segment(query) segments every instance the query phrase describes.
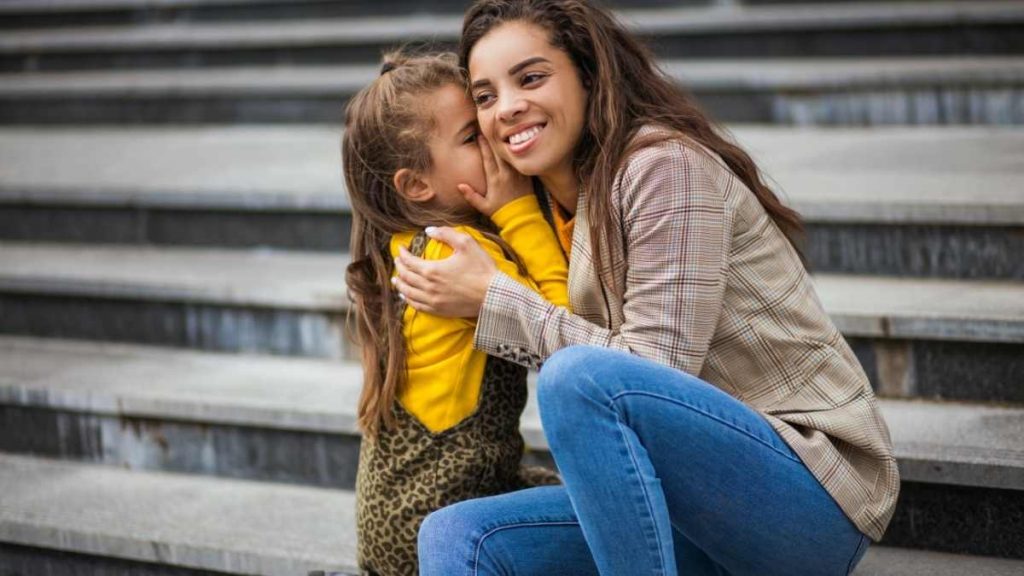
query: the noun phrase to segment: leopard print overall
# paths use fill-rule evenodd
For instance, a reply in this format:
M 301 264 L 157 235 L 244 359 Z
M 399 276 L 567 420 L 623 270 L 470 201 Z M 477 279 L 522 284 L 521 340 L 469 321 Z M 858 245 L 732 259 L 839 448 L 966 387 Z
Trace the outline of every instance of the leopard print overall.
M 375 440 L 364 437 L 361 444 L 356 483 L 357 503 L 358 562 L 362 575 L 403 576 L 418 574 L 417 535 L 420 524 L 428 513 L 462 500 L 498 494 L 535 486 L 561 484 L 558 474 L 545 468 L 521 466 L 520 461 L 524 451 L 524 442 L 519 432 L 519 419 L 527 401 L 526 368 L 504 359 L 488 356 L 475 412 L 451 428 L 437 433 L 432 432 L 396 400 L 391 408 L 398 425 L 392 430 L 381 430 Z M 426 234 L 419 232 L 412 241 L 410 251 L 420 257 L 427 242 Z M 399 301 L 399 317 L 405 313 L 405 303 Z

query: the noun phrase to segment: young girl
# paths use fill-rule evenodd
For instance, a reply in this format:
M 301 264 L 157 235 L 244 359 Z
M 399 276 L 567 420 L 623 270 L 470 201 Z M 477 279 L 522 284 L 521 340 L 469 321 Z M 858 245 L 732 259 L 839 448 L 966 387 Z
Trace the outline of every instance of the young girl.
M 546 223 L 529 179 L 496 165 L 490 148 L 477 140 L 476 116 L 454 54 L 411 56 L 396 53 L 386 56 L 380 77 L 353 98 L 347 108 L 343 152 L 344 173 L 353 211 L 352 258 L 346 277 L 356 314 L 365 380 L 357 413 L 363 435 L 356 483 L 359 568 L 368 574 L 401 575 L 418 573 L 416 549 L 418 527 L 428 513 L 457 501 L 561 481 L 553 471 L 520 466 L 525 445 L 519 433 L 519 419 L 526 402 L 526 367 L 473 350 L 475 319 L 443 318 L 409 308 L 392 284 L 398 276 L 393 262 L 403 248 L 427 260 L 442 260 L 452 254 L 451 247 L 429 239 L 424 230 L 431 226 L 451 226 L 475 237 L 503 271 L 556 306 L 568 307 L 566 259 L 550 226 Z M 459 186 L 471 187 L 489 221 L 462 196 Z

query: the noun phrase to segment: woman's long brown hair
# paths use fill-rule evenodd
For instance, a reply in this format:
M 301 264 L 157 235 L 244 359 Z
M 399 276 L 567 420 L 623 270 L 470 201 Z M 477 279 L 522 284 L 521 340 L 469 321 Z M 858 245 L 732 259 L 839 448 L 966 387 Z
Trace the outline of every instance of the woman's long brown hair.
M 758 168 L 748 154 L 720 132 L 711 119 L 687 92 L 656 66 L 653 54 L 606 11 L 581 0 L 478 0 L 465 13 L 459 50 L 460 64 L 467 71 L 470 53 L 477 42 L 494 28 L 508 22 L 524 22 L 537 25 L 546 30 L 553 46 L 567 53 L 576 66 L 583 84 L 589 91 L 584 130 L 575 153 L 576 174 L 587 195 L 596 273 L 601 277 L 601 229 L 609 239 L 617 237 L 609 212 L 610 193 L 617 174 L 631 153 L 641 148 L 672 137 L 663 133 L 636 139 L 637 130 L 648 124 L 660 125 L 703 145 L 718 155 L 730 170 L 749 188 L 807 265 L 802 249 L 804 228 L 798 213 L 783 204 L 761 178 Z
M 351 252 L 352 261 L 345 270 L 350 305 L 346 317 L 346 330 L 361 347 L 363 383 L 358 410 L 358 423 L 365 435 L 374 438 L 382 427 L 394 426 L 393 403 L 406 380 L 406 352 L 397 290 L 389 283 L 395 267 L 389 250 L 392 234 L 434 226 L 470 225 L 499 245 L 525 276 L 522 263 L 489 220 L 481 216 L 467 216 L 406 199 L 394 187 L 394 175 L 401 167 L 425 174 L 432 166 L 428 140 L 434 128 L 434 117 L 423 101 L 435 91 L 450 84 L 465 90 L 464 79 L 454 53 L 418 55 L 397 50 L 385 56 L 381 75 L 348 102 L 345 112 L 345 129 L 341 146 L 344 177 L 352 209 Z M 354 313 L 356 330 L 350 329 Z

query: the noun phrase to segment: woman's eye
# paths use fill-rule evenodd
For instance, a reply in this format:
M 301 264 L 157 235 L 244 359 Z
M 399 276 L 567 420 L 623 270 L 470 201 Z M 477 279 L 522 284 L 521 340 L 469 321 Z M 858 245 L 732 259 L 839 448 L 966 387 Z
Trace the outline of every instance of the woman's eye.
M 531 84 L 541 80 L 546 76 L 541 73 L 527 73 L 522 78 L 522 83 L 525 85 Z
M 477 132 L 473 132 L 469 134 L 468 134 L 466 138 L 464 139 L 463 144 L 468 144 L 476 142 L 476 141 L 478 137 L 478 133 Z

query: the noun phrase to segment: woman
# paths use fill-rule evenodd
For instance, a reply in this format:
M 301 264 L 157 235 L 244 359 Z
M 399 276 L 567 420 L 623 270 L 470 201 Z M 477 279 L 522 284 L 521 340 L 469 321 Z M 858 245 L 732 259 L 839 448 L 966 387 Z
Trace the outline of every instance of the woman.
M 418 534 L 421 574 L 849 574 L 871 542 L 880 540 L 893 512 L 900 482 L 889 435 L 863 370 L 819 302 L 795 244 L 801 222 L 761 181 L 750 157 L 723 137 L 690 99 L 654 67 L 651 55 L 606 13 L 578 0 L 483 0 L 468 10 L 459 55 L 468 73 L 481 131 L 508 167 L 539 179 L 569 258 L 570 311 L 546 303 L 498 272 L 471 239 L 442 227 L 432 234 L 455 248 L 450 258 L 432 263 L 400 254 L 398 290 L 413 308 L 445 316 L 477 316 L 475 347 L 488 353 L 540 368 L 538 398 L 544 430 L 565 486 L 536 488 L 455 504 L 427 516 Z M 473 190 L 462 187 L 470 203 L 481 200 Z

